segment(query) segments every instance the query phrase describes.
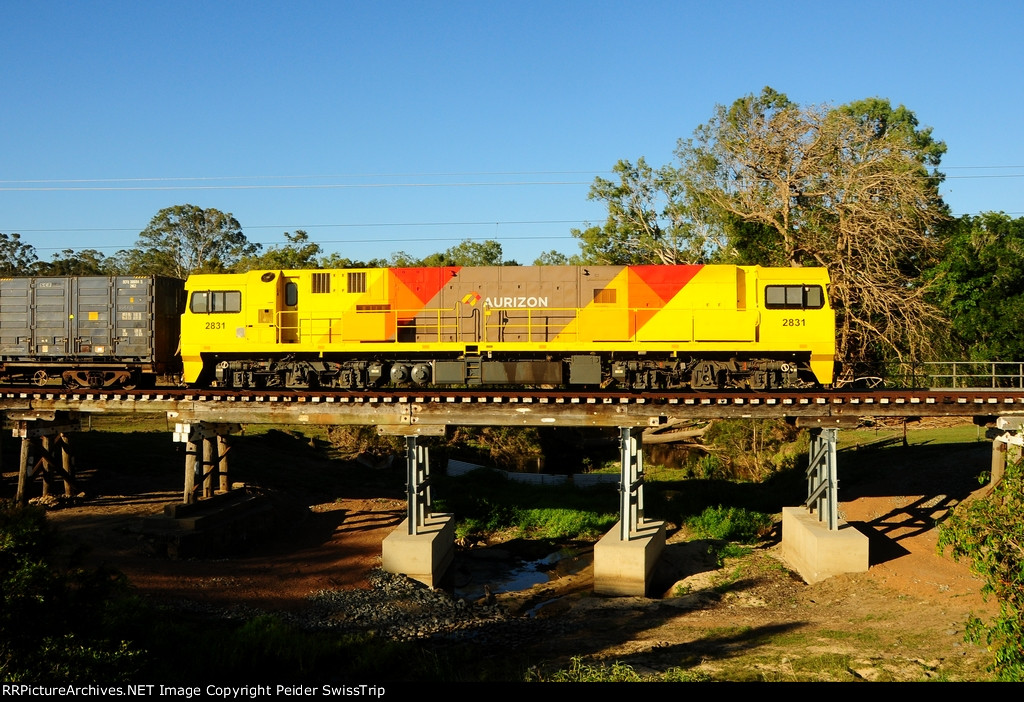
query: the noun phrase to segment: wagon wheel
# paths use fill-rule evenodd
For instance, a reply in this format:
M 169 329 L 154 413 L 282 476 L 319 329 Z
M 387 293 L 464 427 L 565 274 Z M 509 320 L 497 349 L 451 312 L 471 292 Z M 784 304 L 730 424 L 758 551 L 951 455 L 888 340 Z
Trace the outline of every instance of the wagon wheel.
M 63 386 L 67 389 L 72 390 L 80 388 L 81 384 L 77 380 L 72 372 L 65 372 L 62 377 L 63 381 Z
M 39 369 L 34 374 L 32 378 L 32 383 L 37 386 L 41 387 L 45 385 L 50 378 L 45 370 Z
M 121 388 L 127 390 L 134 390 L 139 386 L 141 379 L 140 374 L 136 371 L 132 371 L 124 381 L 120 385 Z

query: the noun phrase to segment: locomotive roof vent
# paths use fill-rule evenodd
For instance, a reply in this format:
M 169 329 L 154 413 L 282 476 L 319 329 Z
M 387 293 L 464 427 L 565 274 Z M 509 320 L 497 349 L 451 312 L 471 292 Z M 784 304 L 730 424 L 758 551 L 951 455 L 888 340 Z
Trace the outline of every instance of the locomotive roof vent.
M 261 281 L 266 283 L 267 282 L 271 282 L 275 277 L 275 273 L 271 272 L 265 272 L 261 277 Z

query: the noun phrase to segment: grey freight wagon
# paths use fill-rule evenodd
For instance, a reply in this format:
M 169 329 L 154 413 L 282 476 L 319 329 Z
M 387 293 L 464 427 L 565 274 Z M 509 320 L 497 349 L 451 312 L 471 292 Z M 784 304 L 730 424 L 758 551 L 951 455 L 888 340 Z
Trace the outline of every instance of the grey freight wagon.
M 153 384 L 160 377 L 168 378 L 180 375 L 181 365 L 177 352 L 180 334 L 180 318 L 184 303 L 184 282 L 178 279 L 156 276 L 91 277 L 33 277 L 0 279 L 0 378 L 9 382 L 44 385 L 54 379 L 61 379 L 66 387 L 111 388 Z

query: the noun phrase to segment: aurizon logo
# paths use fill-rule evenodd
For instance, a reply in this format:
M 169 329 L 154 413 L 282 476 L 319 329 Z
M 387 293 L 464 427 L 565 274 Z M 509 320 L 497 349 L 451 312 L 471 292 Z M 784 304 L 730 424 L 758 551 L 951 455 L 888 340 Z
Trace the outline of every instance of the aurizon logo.
M 461 298 L 463 303 L 473 306 L 482 299 L 484 306 L 494 308 L 543 308 L 549 306 L 549 298 L 546 296 L 521 296 L 489 297 L 483 298 L 478 292 L 474 291 Z

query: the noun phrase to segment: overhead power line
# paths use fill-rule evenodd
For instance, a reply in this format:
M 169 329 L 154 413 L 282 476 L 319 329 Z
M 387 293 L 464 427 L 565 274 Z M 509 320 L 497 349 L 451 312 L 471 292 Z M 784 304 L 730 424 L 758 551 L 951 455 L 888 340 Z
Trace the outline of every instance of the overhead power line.
M 244 225 L 243 230 L 263 229 L 304 230 L 323 228 L 393 228 L 455 226 L 510 226 L 560 224 L 571 224 L 584 225 L 589 219 L 569 219 L 567 220 L 511 220 L 489 221 L 453 221 L 431 222 L 385 222 L 351 223 L 293 224 Z M 0 231 L 8 231 L 22 233 L 84 233 L 88 232 L 103 233 L 126 232 L 140 232 L 139 227 L 79 228 L 36 228 L 0 227 Z M 413 241 L 420 239 L 409 239 Z
M 402 244 L 426 242 L 434 243 L 441 242 L 483 241 L 496 238 L 492 236 L 479 236 L 473 237 L 451 236 L 453 237 L 381 238 L 339 239 L 321 240 L 308 242 L 323 245 L 348 245 L 384 243 L 389 244 Z M 101 251 L 106 250 L 118 250 L 133 247 L 129 245 L 99 245 L 91 246 L 86 244 L 77 246 L 32 246 L 38 252 L 74 250 L 79 251 L 88 249 Z M 554 241 L 574 240 L 570 234 L 559 235 L 500 237 L 502 243 L 545 240 Z M 288 241 L 269 241 L 267 242 L 253 242 L 265 246 L 287 245 Z
M 162 177 L 91 179 L 16 179 L 0 180 L 0 192 L 121 192 L 144 191 L 275 190 L 379 189 L 388 188 L 451 188 L 569 186 L 591 185 L 593 180 L 511 180 L 489 181 L 421 182 L 307 183 L 233 183 L 228 181 L 285 181 L 325 179 L 402 178 L 424 178 L 508 176 L 595 175 L 612 173 L 607 170 L 581 170 L 577 171 L 515 171 L 389 174 L 385 173 L 321 175 Z M 1024 170 L 1024 166 L 948 166 L 942 168 L 947 180 L 1006 178 L 1024 178 L 1024 173 L 1003 173 L 948 175 L 947 170 L 983 170 L 1016 169 Z M 186 183 L 177 186 L 171 183 Z

